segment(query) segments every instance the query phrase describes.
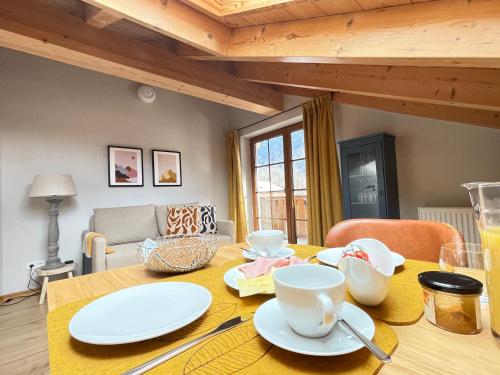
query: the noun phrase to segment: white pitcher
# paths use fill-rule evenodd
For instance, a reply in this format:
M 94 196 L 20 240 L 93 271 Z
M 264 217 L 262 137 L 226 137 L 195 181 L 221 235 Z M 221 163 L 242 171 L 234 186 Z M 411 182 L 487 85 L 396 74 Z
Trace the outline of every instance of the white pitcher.
M 369 257 L 370 263 L 358 258 L 348 256 L 341 259 L 338 265 L 339 270 L 343 272 L 346 278 L 346 286 L 353 298 L 358 302 L 367 306 L 376 306 L 383 302 L 388 293 L 389 280 L 394 273 L 394 266 L 389 249 L 381 242 L 377 240 L 368 238 L 354 241 L 349 244 L 346 248 L 353 246 L 355 248 L 360 247 Z

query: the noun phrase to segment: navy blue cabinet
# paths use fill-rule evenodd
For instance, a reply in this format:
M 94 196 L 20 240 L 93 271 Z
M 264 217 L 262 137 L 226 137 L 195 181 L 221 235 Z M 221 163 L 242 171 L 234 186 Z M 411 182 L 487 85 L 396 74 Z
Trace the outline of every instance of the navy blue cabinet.
M 357 218 L 399 218 L 399 207 L 396 160 L 395 143 L 395 137 L 385 132 L 339 142 L 340 148 L 341 169 L 344 207 L 344 219 Z

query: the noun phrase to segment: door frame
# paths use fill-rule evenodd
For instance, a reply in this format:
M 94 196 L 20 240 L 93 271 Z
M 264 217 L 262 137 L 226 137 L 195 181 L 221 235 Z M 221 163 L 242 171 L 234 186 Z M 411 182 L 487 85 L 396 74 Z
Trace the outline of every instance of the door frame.
M 289 126 L 281 128 L 250 138 L 250 162 L 252 194 L 253 220 L 254 228 L 258 228 L 258 212 L 256 198 L 255 160 L 255 144 L 261 141 L 270 139 L 282 135 L 283 137 L 284 158 L 285 180 L 286 210 L 286 215 L 288 238 L 288 242 L 293 244 L 297 242 L 296 224 L 295 215 L 295 209 L 293 195 L 293 176 L 292 165 L 291 142 L 291 133 L 298 130 L 303 129 L 303 123 L 300 122 Z

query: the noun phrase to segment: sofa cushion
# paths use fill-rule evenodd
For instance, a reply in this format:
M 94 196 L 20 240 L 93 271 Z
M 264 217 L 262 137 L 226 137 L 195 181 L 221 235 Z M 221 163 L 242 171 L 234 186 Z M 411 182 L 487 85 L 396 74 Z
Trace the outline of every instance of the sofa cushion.
M 176 235 L 188 235 L 195 234 L 199 232 L 199 223 L 200 211 L 199 207 L 195 206 L 188 206 L 184 207 L 169 207 L 168 211 L 167 228 L 166 232 L 167 236 Z
M 177 207 L 194 206 L 198 206 L 200 202 L 191 202 L 193 203 L 177 204 L 165 205 L 161 205 L 155 206 L 156 218 L 159 232 L 161 236 L 165 236 L 166 234 L 167 223 L 168 209 L 170 207 Z
M 109 245 L 143 241 L 145 238 L 155 238 L 159 236 L 155 213 L 155 209 L 153 205 L 145 205 L 143 206 L 136 206 L 109 208 L 94 209 L 94 227 L 96 232 L 104 234 Z
M 112 246 L 114 253 L 106 255 L 106 269 L 111 269 L 129 266 L 140 263 L 140 261 L 137 250 L 137 243 L 133 242 L 135 243 L 131 243 L 116 245 Z
M 208 234 L 212 234 L 217 233 L 216 209 L 216 205 L 208 205 L 206 206 L 200 206 L 200 225 L 199 232 L 203 234 L 207 233 Z

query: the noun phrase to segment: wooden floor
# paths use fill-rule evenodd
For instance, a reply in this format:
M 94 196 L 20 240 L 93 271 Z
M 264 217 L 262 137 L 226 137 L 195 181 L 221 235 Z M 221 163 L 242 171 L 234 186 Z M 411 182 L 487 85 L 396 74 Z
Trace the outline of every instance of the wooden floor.
M 49 369 L 48 348 L 46 326 L 46 319 L 47 309 L 46 304 L 40 306 L 38 303 L 38 296 L 33 296 L 24 301 L 12 306 L 4 306 L 0 307 L 0 374 L 4 375 L 27 374 L 33 375 L 44 374 L 49 374 Z

